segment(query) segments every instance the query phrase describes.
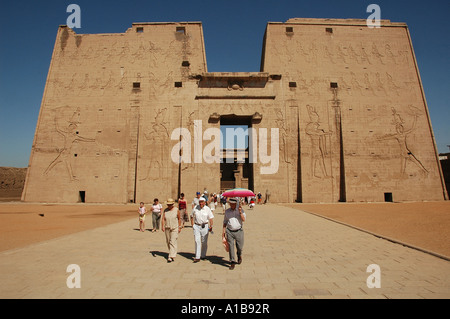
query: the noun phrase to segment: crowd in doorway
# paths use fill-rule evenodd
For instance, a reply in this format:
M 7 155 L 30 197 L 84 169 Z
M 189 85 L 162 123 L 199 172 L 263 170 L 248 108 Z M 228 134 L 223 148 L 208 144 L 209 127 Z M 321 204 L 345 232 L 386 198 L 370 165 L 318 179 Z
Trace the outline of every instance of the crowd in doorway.
M 223 217 L 223 221 L 220 225 L 222 230 L 222 242 L 225 249 L 229 254 L 230 264 L 229 269 L 232 270 L 237 265 L 242 264 L 242 255 L 244 244 L 244 231 L 243 224 L 247 217 L 243 207 L 247 206 L 252 209 L 257 205 L 262 203 L 262 195 L 259 191 L 255 197 L 237 197 L 228 198 L 222 195 L 224 193 L 213 193 L 209 194 L 206 190 L 202 193 L 197 191 L 191 203 L 182 192 L 177 200 L 170 198 L 164 202 L 165 208 L 158 198 L 155 198 L 148 211 L 142 201 L 139 206 L 139 231 L 145 232 L 145 219 L 147 214 L 151 215 L 152 225 L 151 232 L 154 233 L 160 230 L 164 233 L 166 241 L 168 252 L 167 262 L 171 263 L 175 261 L 178 249 L 177 245 L 178 235 L 185 227 L 191 227 L 193 231 L 195 248 L 195 255 L 192 262 L 196 263 L 207 259 L 208 239 L 210 233 L 213 233 L 214 219 L 214 214 L 220 206 Z M 270 198 L 270 193 L 266 191 L 264 203 L 268 203 Z

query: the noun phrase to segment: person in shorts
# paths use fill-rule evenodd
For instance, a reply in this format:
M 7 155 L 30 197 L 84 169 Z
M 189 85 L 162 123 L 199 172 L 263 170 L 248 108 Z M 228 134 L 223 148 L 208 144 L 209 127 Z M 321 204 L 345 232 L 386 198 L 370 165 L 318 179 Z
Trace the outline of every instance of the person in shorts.
M 145 217 L 147 213 L 146 207 L 144 206 L 144 202 L 140 202 L 140 206 L 138 211 L 139 213 L 139 228 L 141 232 L 144 232 L 145 230 Z

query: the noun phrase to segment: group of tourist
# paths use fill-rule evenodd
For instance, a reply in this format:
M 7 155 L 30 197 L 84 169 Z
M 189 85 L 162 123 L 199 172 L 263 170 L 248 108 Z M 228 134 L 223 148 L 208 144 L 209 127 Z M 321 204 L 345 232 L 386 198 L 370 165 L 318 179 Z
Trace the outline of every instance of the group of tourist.
M 230 270 L 234 269 L 236 264 L 242 264 L 242 254 L 244 243 L 244 236 L 243 223 L 246 219 L 246 215 L 238 198 L 228 198 L 214 194 L 213 193 L 209 199 L 206 191 L 203 195 L 197 191 L 196 196 L 192 202 L 190 215 L 187 209 L 187 200 L 182 192 L 178 201 L 178 207 L 175 207 L 175 201 L 170 197 L 165 203 L 167 206 L 164 210 L 162 205 L 156 197 L 151 208 L 152 221 L 153 225 L 152 232 L 157 232 L 161 223 L 161 230 L 165 232 L 166 241 L 169 252 L 167 262 L 174 262 L 177 254 L 177 243 L 178 235 L 185 226 L 186 221 L 190 223 L 193 230 L 195 245 L 195 256 L 192 262 L 197 263 L 206 258 L 209 233 L 213 231 L 214 219 L 214 211 L 219 202 L 222 204 L 224 211 L 224 217 L 222 227 L 222 240 L 229 254 L 230 260 Z M 145 218 L 147 210 L 142 201 L 139 208 L 139 228 L 142 233 L 145 229 Z M 235 246 L 236 248 L 237 260 L 235 256 Z M 230 205 L 226 210 L 226 203 Z

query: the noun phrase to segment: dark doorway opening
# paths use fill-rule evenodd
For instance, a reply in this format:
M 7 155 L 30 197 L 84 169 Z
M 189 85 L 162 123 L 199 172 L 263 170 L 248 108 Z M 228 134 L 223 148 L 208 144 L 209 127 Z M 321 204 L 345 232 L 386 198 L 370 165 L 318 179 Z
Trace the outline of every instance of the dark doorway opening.
M 385 202 L 393 202 L 393 197 L 392 193 L 384 193 L 384 196 Z
M 221 184 L 220 182 L 221 187 L 221 191 L 226 191 L 224 190 L 235 188 L 236 182 L 234 171 L 237 170 L 237 163 L 226 163 L 225 161 L 221 163 L 220 162 L 221 180 Z
M 221 179 L 220 183 L 221 191 L 238 187 L 247 188 L 253 190 L 254 186 L 253 177 L 253 163 L 250 163 L 249 158 L 249 130 L 252 126 L 252 116 L 238 116 L 234 115 L 222 115 L 220 118 L 220 127 L 222 134 L 221 152 L 222 156 L 220 165 Z M 227 131 L 228 129 L 228 139 L 232 135 L 234 140 L 227 139 Z
M 79 202 L 84 203 L 85 203 L 85 191 L 79 191 Z

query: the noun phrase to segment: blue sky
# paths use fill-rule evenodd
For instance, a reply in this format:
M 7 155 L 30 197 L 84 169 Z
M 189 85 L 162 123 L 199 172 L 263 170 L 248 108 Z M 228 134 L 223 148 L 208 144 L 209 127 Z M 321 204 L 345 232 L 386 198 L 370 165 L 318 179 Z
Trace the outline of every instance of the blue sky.
M 134 22 L 179 21 L 199 21 L 203 23 L 208 68 L 209 72 L 240 72 L 259 71 L 263 36 L 267 21 L 283 22 L 294 17 L 317 18 L 368 18 L 366 8 L 371 2 L 381 6 L 381 18 L 397 22 L 406 22 L 409 27 L 429 108 L 433 128 L 439 152 L 447 152 L 450 141 L 449 79 L 450 63 L 449 25 L 450 1 L 446 0 L 411 1 L 320 0 L 313 1 L 293 0 L 252 0 L 230 1 L 215 0 L 203 1 L 157 0 L 145 1 L 141 0 L 101 1 L 23 0 L 17 1 L 3 0 L 0 5 L 0 166 L 27 167 L 47 74 L 58 26 L 65 23 L 69 14 L 66 9 L 72 2 L 81 6 L 81 29 L 76 29 L 77 33 L 122 33 Z

